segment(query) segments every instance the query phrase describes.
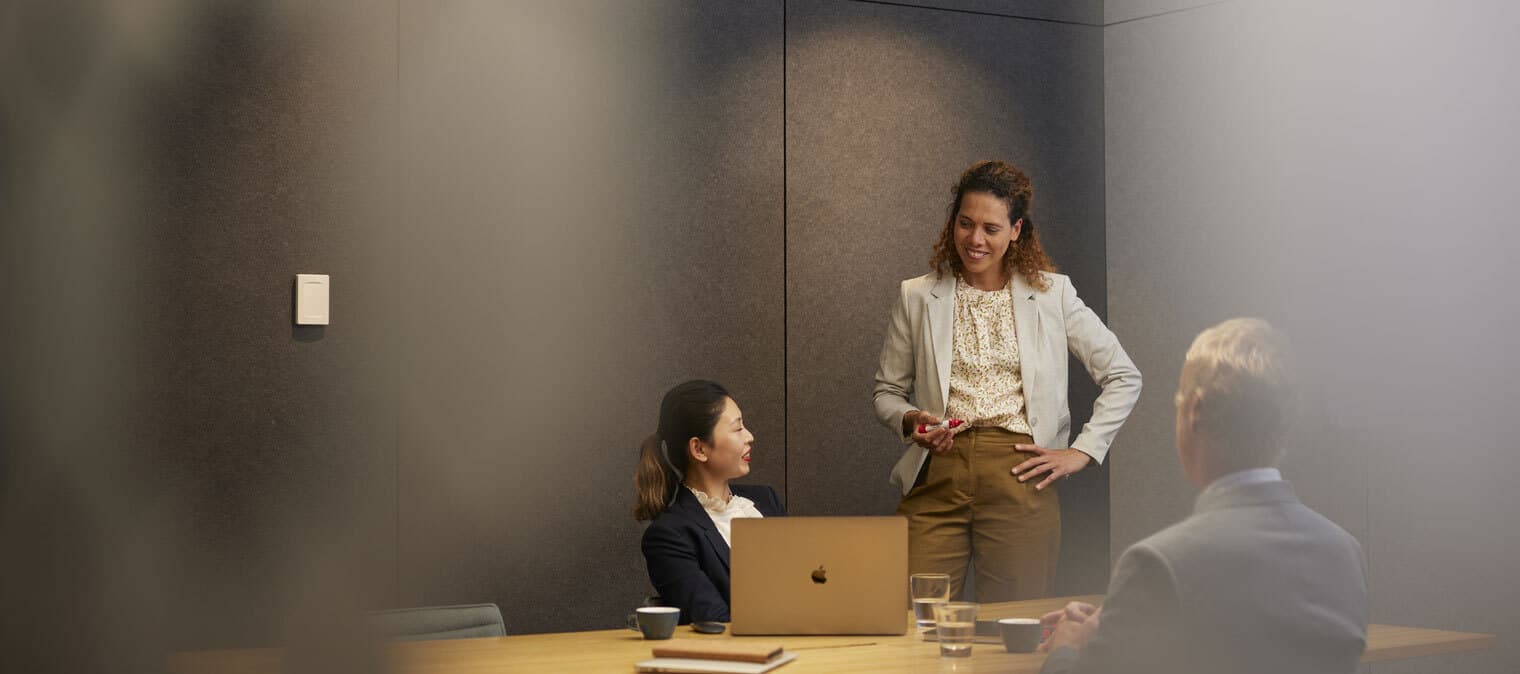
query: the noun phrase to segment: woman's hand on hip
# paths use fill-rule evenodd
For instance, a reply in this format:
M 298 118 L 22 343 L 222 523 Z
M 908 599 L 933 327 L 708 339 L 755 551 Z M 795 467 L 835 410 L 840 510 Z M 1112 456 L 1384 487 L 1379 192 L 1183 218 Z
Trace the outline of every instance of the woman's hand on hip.
M 1016 444 L 1016 449 L 1026 452 L 1032 452 L 1038 455 L 1019 464 L 1011 470 L 1021 483 L 1047 473 L 1045 478 L 1036 485 L 1036 489 L 1043 489 L 1054 481 L 1084 469 L 1091 461 L 1091 456 L 1075 448 L 1057 449 L 1048 449 L 1029 444 Z
M 934 428 L 925 433 L 918 432 L 917 428 L 921 425 L 933 426 L 940 423 L 940 419 L 927 412 L 919 411 L 913 420 L 913 432 L 910 437 L 918 445 L 938 455 L 942 455 L 950 451 L 953 445 L 953 432 L 947 428 Z

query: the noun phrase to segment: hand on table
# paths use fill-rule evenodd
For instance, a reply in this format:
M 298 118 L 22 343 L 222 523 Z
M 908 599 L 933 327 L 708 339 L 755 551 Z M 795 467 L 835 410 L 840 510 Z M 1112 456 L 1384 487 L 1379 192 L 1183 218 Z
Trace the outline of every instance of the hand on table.
M 1039 647 L 1040 651 L 1051 651 L 1063 647 L 1070 647 L 1080 650 L 1098 629 L 1100 624 L 1101 608 L 1093 610 L 1081 620 L 1073 619 L 1063 616 L 1055 624 L 1051 635 Z M 1047 614 L 1047 618 L 1052 614 Z
M 1077 622 L 1084 622 L 1099 610 L 1095 605 L 1086 602 L 1072 601 L 1062 608 L 1048 613 L 1042 616 L 1041 621 L 1042 626 L 1047 629 L 1052 629 L 1060 622 L 1069 620 Z
M 1091 456 L 1075 448 L 1057 449 L 1048 449 L 1029 444 L 1016 444 L 1016 449 L 1026 452 L 1033 452 L 1038 455 L 1021 463 L 1013 468 L 1012 472 L 1021 483 L 1047 473 L 1046 477 L 1036 485 L 1036 489 L 1043 489 L 1054 481 L 1084 469 L 1091 461 Z

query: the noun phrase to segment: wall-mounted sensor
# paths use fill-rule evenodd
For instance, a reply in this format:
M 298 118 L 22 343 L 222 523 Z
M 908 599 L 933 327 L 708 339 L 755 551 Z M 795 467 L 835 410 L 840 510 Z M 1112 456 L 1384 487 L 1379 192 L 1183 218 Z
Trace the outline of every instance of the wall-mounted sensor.
M 300 325 L 329 325 L 329 274 L 296 274 L 296 291 L 295 324 Z

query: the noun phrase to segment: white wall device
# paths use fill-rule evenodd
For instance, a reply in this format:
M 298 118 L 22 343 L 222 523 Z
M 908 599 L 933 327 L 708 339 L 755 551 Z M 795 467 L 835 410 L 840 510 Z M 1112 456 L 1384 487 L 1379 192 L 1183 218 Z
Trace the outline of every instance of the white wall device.
M 329 325 L 329 274 L 296 274 L 296 313 L 295 324 L 300 325 Z

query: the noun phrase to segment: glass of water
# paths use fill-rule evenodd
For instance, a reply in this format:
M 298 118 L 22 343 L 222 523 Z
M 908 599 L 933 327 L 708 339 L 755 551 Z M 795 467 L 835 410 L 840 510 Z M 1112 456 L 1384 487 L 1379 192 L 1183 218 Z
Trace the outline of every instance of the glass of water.
M 940 655 L 944 657 L 969 657 L 975 634 L 978 604 L 966 602 L 949 602 L 935 605 L 934 610 L 936 622 L 936 629 L 940 650 Z
M 948 574 L 938 573 L 920 573 L 910 576 L 910 590 L 916 623 L 920 634 L 935 625 L 934 605 L 948 603 L 950 595 L 950 578 Z

